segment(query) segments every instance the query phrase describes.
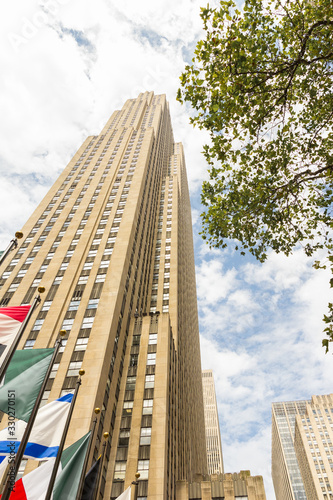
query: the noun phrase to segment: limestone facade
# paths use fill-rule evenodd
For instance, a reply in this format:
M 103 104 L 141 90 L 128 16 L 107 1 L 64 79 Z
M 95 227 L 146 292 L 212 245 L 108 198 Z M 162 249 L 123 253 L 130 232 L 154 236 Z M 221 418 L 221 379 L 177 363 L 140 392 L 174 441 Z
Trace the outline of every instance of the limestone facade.
M 138 500 L 172 499 L 176 497 L 176 479 L 191 480 L 194 473 L 207 473 L 198 324 L 190 202 L 182 144 L 174 142 L 168 105 L 165 96 L 146 92 L 126 102 L 121 110 L 114 112 L 100 134 L 87 138 L 22 229 L 24 237 L 2 267 L 0 307 L 31 303 L 39 286 L 44 286 L 46 291 L 25 332 L 20 348 L 27 349 L 53 346 L 61 328 L 67 331 L 65 343 L 55 365 L 43 401 L 51 401 L 74 389 L 80 368 L 86 370 L 78 396 L 66 445 L 73 443 L 91 428 L 96 406 L 102 408 L 94 438 L 89 464 L 98 457 L 102 449 L 104 431 L 109 433 L 98 499 L 114 499 L 131 484 L 139 470 Z

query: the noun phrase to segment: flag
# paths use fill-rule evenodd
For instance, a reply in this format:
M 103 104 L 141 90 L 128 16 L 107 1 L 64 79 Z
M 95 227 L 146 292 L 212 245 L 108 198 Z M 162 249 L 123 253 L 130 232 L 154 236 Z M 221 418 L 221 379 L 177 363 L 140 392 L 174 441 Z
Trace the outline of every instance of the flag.
M 53 496 L 52 500 L 72 500 L 76 498 L 77 493 L 81 477 L 82 470 L 89 445 L 91 431 L 90 431 L 62 453 L 61 460 L 61 473 L 57 477 L 53 491 Z
M 90 432 L 89 432 L 79 440 L 63 451 L 51 500 L 74 500 L 76 497 L 81 475 L 82 469 L 89 444 Z M 45 496 L 48 488 L 49 481 L 51 476 L 55 458 L 52 458 L 42 465 L 17 481 L 13 490 L 10 496 L 10 500 L 45 500 Z
M 28 313 L 31 306 L 26 304 L 25 306 L 21 306 L 0 308 L 0 367 L 4 359 L 8 350 L 15 338 L 20 328 Z
M 73 397 L 73 393 L 69 393 L 39 409 L 24 454 L 24 458 L 39 460 L 45 460 L 52 457 L 56 457 L 67 417 Z M 27 424 L 22 420 L 15 422 L 15 427 L 6 428 L 0 431 L 0 455 L 9 455 L 11 450 L 16 453 L 17 452 Z M 13 448 L 9 449 L 9 442 L 12 442 Z
M 4 383 L 0 389 L 0 410 L 10 415 L 22 420 L 28 421 L 43 382 L 55 348 L 47 349 L 16 350 L 5 374 Z
M 95 495 L 96 489 L 98 487 L 99 469 L 100 469 L 101 455 L 95 462 L 90 469 L 86 475 L 84 483 L 84 485 L 82 493 L 81 500 L 93 500 Z
M 131 487 L 129 487 L 115 500 L 131 500 Z

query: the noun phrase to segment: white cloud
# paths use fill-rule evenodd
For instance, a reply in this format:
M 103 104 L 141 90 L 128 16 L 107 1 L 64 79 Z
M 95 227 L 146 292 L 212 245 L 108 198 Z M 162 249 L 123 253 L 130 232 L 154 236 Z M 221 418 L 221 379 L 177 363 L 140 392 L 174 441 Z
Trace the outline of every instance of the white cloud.
M 249 258 L 242 259 L 232 252 L 215 250 L 212 254 L 206 246 L 197 252 L 197 278 L 203 369 L 213 368 L 217 394 L 225 465 L 227 471 L 233 472 L 240 469 L 250 469 L 253 474 L 264 475 L 267 496 L 269 500 L 275 498 L 270 475 L 271 402 L 310 398 L 314 394 L 331 393 L 330 376 L 332 357 L 324 354 L 321 344 L 323 325 L 321 318 L 326 309 L 330 294 L 328 283 L 330 275 L 329 271 L 317 271 L 312 268 L 311 261 L 298 251 L 290 258 L 272 253 L 263 265 Z
M 198 288 L 198 297 L 203 303 L 212 305 L 222 299 L 227 297 L 231 290 L 235 288 L 236 284 L 235 280 L 236 272 L 235 268 L 227 271 L 228 272 L 223 273 L 222 263 L 217 260 L 212 260 L 208 261 L 203 261 L 201 266 L 197 268 L 196 277 Z

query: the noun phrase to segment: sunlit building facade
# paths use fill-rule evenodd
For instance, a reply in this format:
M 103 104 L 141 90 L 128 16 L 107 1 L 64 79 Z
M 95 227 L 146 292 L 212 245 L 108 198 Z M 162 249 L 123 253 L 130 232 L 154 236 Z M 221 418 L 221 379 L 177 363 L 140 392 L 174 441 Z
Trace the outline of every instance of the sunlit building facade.
M 314 500 L 328 500 L 333 498 L 333 395 L 313 396 L 311 400 L 279 403 L 273 403 L 272 408 L 272 476 L 277 499 Z
M 202 375 L 203 393 L 205 424 L 206 440 L 207 458 L 208 474 L 220 474 L 224 472 L 220 429 L 214 381 L 212 370 L 203 370 Z
M 264 485 L 262 476 L 251 476 L 250 471 L 247 470 L 237 473 L 215 474 L 206 476 L 197 475 L 192 482 L 183 480 L 176 483 L 177 491 L 177 500 L 266 500 Z
M 54 367 L 43 399 L 51 401 L 74 388 L 80 367 L 86 371 L 74 411 L 67 444 L 77 441 L 91 426 L 95 407 L 102 408 L 89 463 L 101 453 L 103 432 L 109 432 L 98 498 L 114 499 L 132 483 L 136 472 L 140 473 L 138 499 L 176 499 L 176 479 L 192 480 L 193 474 L 207 472 L 197 308 L 190 204 L 182 144 L 174 142 L 168 106 L 165 96 L 147 92 L 127 101 L 121 110 L 114 112 L 99 135 L 88 137 L 22 229 L 24 237 L 2 267 L 0 306 L 30 304 L 40 285 L 47 288 L 41 303 L 32 318 L 19 347 L 27 349 L 53 346 L 60 329 L 66 329 L 65 343 Z

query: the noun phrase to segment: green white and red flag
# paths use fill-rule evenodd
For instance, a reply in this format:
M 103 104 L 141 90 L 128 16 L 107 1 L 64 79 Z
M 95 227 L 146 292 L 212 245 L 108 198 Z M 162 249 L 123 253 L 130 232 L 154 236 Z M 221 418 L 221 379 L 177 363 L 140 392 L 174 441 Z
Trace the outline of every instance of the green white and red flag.
M 80 481 L 82 470 L 89 444 L 89 440 L 91 432 L 89 431 L 86 435 L 63 451 L 51 500 L 72 500 L 76 498 Z M 48 487 L 49 480 L 50 480 L 55 459 L 51 459 L 44 464 L 15 482 L 15 486 L 10 496 L 10 500 L 44 500 Z

